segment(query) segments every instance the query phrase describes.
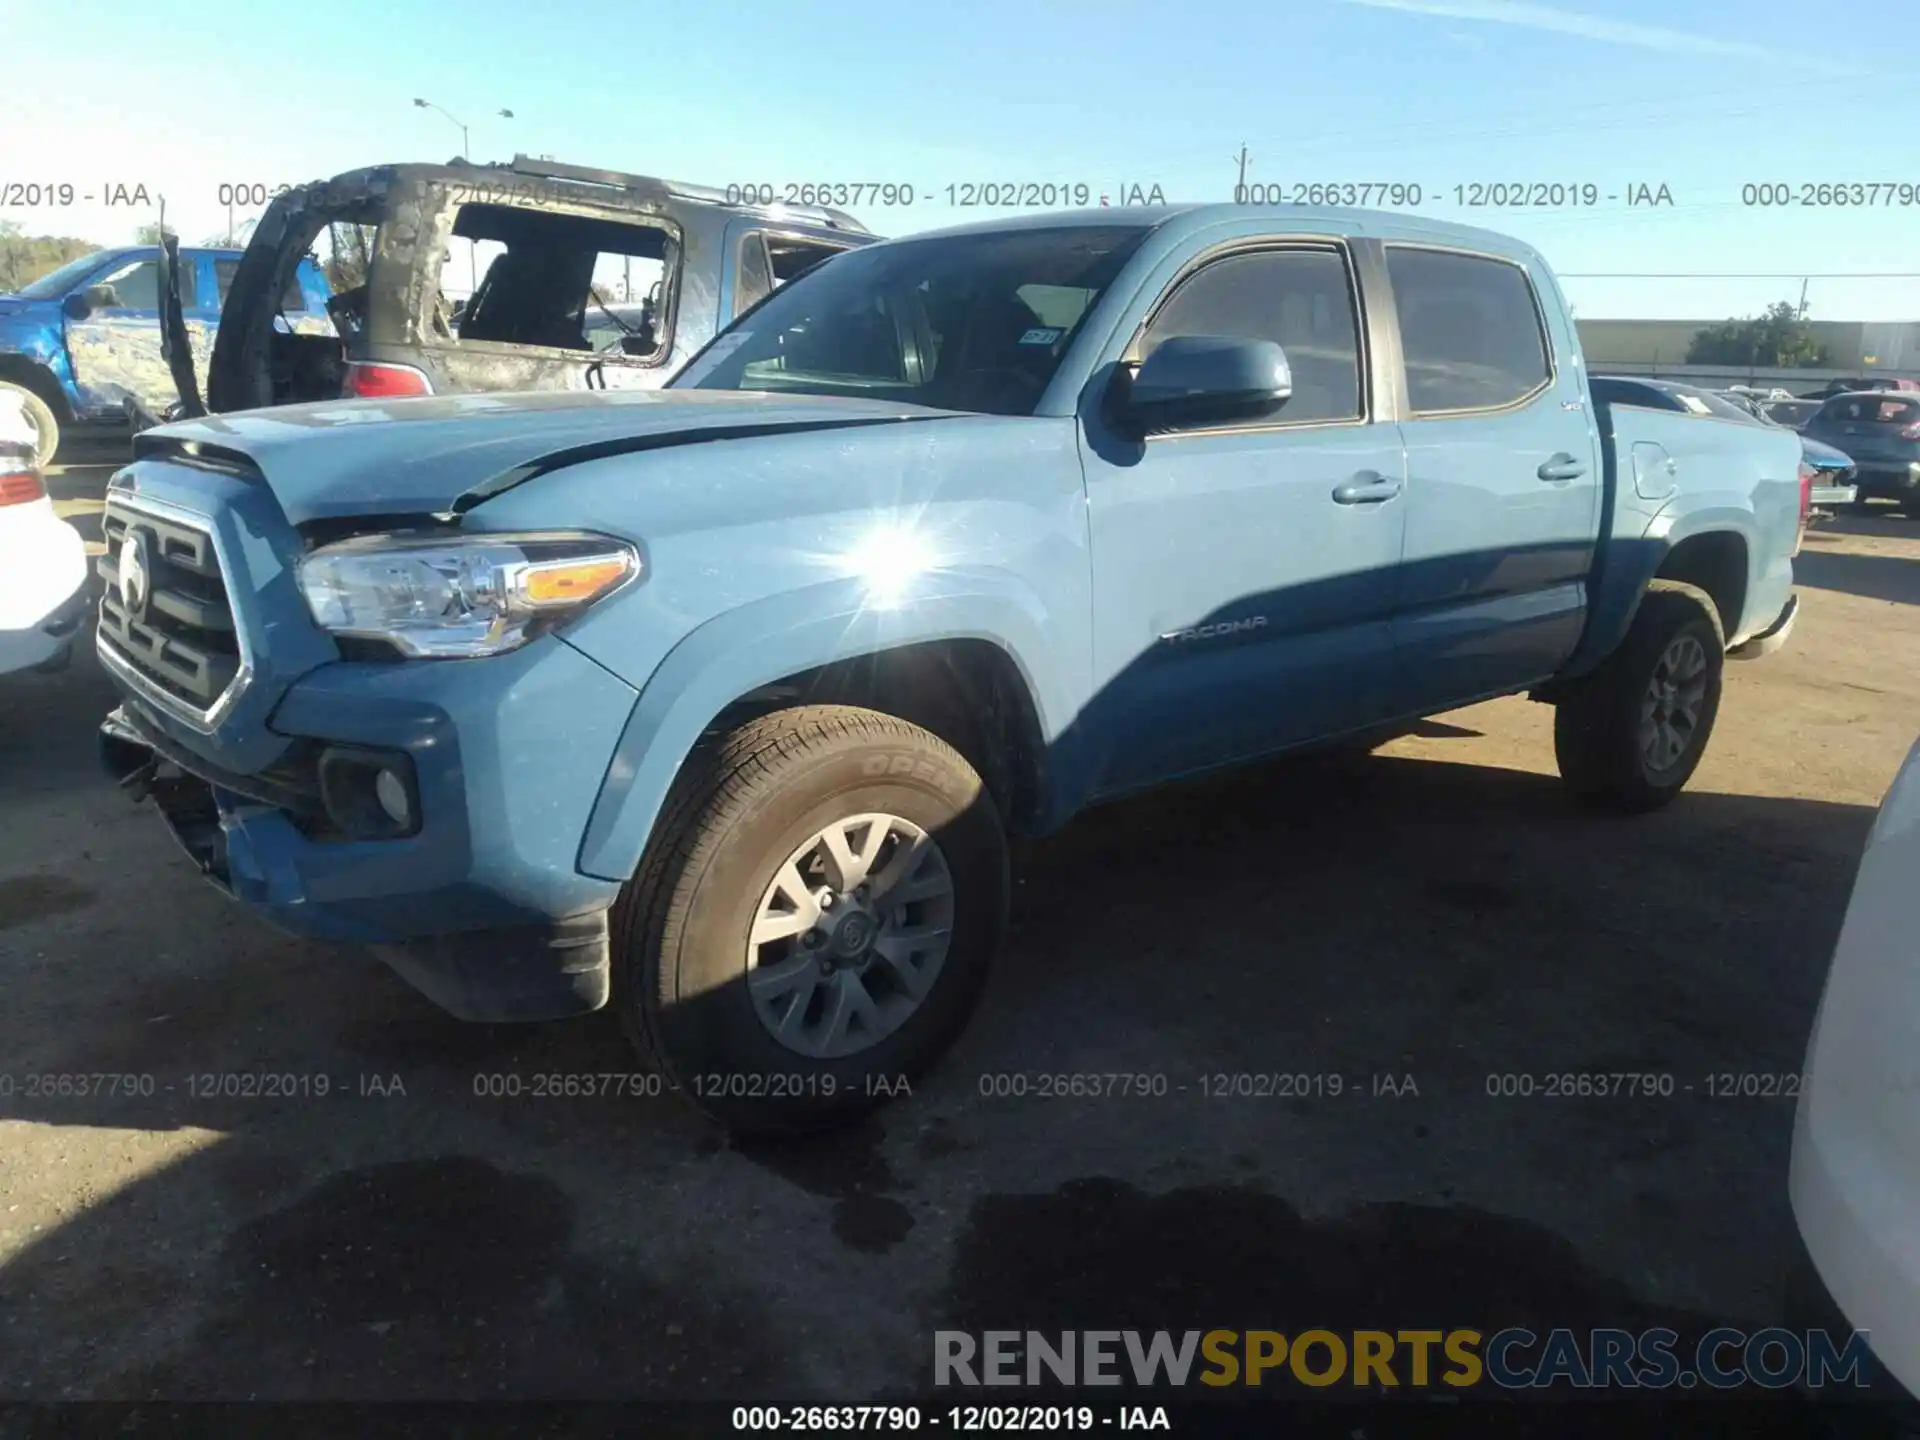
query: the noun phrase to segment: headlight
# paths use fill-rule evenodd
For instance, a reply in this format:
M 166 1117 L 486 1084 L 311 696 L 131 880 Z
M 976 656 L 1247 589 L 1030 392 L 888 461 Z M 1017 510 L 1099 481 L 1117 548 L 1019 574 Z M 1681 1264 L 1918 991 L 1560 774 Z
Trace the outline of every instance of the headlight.
M 411 658 L 455 658 L 487 656 L 512 650 L 598 601 L 640 574 L 644 565 L 637 547 L 605 536 L 581 533 L 454 536 L 378 536 L 351 540 L 319 548 L 298 563 L 298 583 L 317 625 L 333 634 L 387 641 Z

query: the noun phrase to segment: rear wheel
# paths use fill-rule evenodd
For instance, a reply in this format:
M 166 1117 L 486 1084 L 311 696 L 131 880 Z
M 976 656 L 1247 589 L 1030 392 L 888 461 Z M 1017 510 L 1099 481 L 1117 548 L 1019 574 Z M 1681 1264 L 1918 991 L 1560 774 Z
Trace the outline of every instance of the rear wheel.
M 616 1005 L 634 1045 L 683 1097 L 742 1133 L 792 1133 L 843 1122 L 901 1093 L 952 1044 L 977 1004 L 1004 927 L 1009 892 L 1007 850 L 1000 819 L 980 778 L 960 754 L 925 730 L 884 714 L 850 707 L 816 706 L 777 712 L 736 729 L 692 758 L 640 870 L 615 909 Z
M 1579 683 L 1556 704 L 1555 753 L 1563 779 L 1582 801 L 1624 812 L 1646 812 L 1668 803 L 1684 786 L 1703 756 L 1717 715 L 1724 664 L 1724 635 L 1712 599 L 1699 589 L 1676 581 L 1652 581 L 1623 643 L 1595 673 Z
M 21 398 L 27 420 L 35 430 L 35 462 L 43 470 L 52 463 L 58 448 L 60 430 L 57 417 L 50 405 L 30 388 L 12 381 L 0 381 L 0 389 Z

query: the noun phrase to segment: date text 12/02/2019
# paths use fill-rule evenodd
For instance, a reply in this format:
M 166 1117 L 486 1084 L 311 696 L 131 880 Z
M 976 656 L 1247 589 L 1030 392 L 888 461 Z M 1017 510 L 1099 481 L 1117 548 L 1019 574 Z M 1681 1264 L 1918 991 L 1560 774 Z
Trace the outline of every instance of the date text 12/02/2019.
M 1165 1406 L 1133 1404 L 1109 1408 L 1086 1405 L 965 1404 L 925 1412 L 917 1405 L 743 1405 L 733 1407 L 731 1421 L 734 1432 L 773 1432 L 782 1433 L 859 1430 L 910 1433 L 922 1430 L 952 1432 L 1142 1430 L 1170 1431 L 1174 1428 Z
M 1158 206 L 1168 203 L 1166 190 L 1159 183 L 1131 182 L 986 180 L 929 185 L 890 181 L 824 182 L 747 182 L 728 184 L 721 193 L 727 204 L 750 206 L 826 206 L 838 208 L 902 208 L 920 204 L 937 204 L 959 209 L 1061 209 L 1119 206 Z

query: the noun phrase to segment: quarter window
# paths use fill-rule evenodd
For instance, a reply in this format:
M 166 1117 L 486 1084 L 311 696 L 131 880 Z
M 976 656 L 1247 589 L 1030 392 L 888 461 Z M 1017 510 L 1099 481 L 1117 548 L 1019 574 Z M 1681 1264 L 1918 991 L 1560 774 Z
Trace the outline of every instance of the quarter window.
M 1545 386 L 1552 372 L 1532 284 L 1521 266 L 1491 258 L 1391 245 L 1386 250 L 1388 274 L 1394 294 L 1405 361 L 1410 408 L 1417 414 L 1500 408 L 1519 401 Z
M 1332 249 L 1269 249 L 1238 254 L 1211 262 L 1182 282 L 1150 322 L 1140 345 L 1141 360 L 1171 336 L 1210 336 L 1275 341 L 1285 350 L 1292 374 L 1293 393 L 1274 418 L 1257 424 L 1350 420 L 1362 415 L 1357 312 L 1344 254 Z
M 741 241 L 733 312 L 736 317 L 757 303 L 773 290 L 774 282 L 766 247 L 766 239 L 762 232 L 754 231 L 746 234 Z

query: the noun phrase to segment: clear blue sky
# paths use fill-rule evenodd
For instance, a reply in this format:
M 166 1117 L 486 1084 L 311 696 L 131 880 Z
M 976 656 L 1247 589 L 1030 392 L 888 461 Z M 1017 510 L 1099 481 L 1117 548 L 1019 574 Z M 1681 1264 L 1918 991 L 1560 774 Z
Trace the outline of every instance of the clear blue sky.
M 1427 192 L 1422 212 L 1507 229 L 1537 243 L 1562 272 L 1920 272 L 1920 202 L 1865 210 L 1744 207 L 1747 182 L 1901 182 L 1920 192 L 1920 3 L 1892 0 L 1842 11 L 1779 0 L 1721 6 L 1696 0 L 1268 0 L 1261 4 L 1118 0 L 888 0 L 592 2 L 343 0 L 300 9 L 216 0 L 167 11 L 116 1 L 65 7 L 0 0 L 9 76 L 0 91 L 0 182 L 145 183 L 189 240 L 225 227 L 221 181 L 291 183 L 376 161 L 447 158 L 460 146 L 455 126 L 410 102 L 423 95 L 469 122 L 475 158 L 508 158 L 515 150 L 694 181 L 907 182 L 923 195 L 951 183 L 998 180 L 1160 186 L 1170 199 L 1230 199 L 1243 142 L 1252 182 L 1412 182 Z M 1712 319 L 1799 295 L 1799 280 L 1570 280 L 1579 313 Z M 1460 210 L 1451 186 L 1508 180 L 1594 184 L 1604 193 L 1666 185 L 1676 204 L 1655 209 Z M 1920 279 L 1813 279 L 1808 293 L 1814 318 L 1920 320 Z M 0 208 L 28 229 L 121 242 L 150 215 L 83 205 L 67 210 Z M 906 209 L 855 207 L 875 231 L 898 234 L 961 219 L 939 195 Z

